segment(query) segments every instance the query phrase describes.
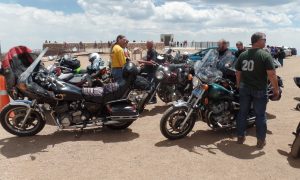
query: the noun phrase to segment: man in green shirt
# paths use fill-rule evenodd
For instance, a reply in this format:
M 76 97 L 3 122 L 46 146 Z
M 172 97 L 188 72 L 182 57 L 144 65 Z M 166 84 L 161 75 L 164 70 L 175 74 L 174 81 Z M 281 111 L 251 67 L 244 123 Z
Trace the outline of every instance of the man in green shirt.
M 263 50 L 265 46 L 266 42 L 266 34 L 259 32 L 252 34 L 251 38 L 252 48 L 244 52 L 240 55 L 236 64 L 236 70 L 237 87 L 239 88 L 240 102 L 240 109 L 237 120 L 237 130 L 238 138 L 237 143 L 242 144 L 244 143 L 245 139 L 246 119 L 250 109 L 251 103 L 253 103 L 254 112 L 256 117 L 256 125 L 257 147 L 262 149 L 266 142 L 265 140 L 267 127 L 266 122 L 266 106 L 268 101 L 267 90 L 267 85 L 268 79 L 270 80 L 273 87 L 274 87 L 273 91 L 274 93 L 273 98 L 277 100 L 279 93 L 277 78 L 271 55 Z

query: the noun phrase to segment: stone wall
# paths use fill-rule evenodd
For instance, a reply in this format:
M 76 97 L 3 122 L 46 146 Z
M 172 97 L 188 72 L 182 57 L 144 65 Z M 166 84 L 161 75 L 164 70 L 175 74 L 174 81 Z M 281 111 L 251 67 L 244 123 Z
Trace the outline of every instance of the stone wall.
M 75 53 L 85 52 L 89 53 L 92 52 L 109 53 L 110 51 L 110 44 L 106 43 L 44 43 L 43 45 L 43 49 L 47 47 L 49 48 L 46 55 L 48 56 L 51 55 L 60 55 L 66 53 L 74 52 Z M 146 50 L 146 44 L 147 43 L 144 42 L 140 43 L 128 43 L 128 48 L 131 52 L 135 49 L 140 49 L 144 51 Z M 159 43 L 155 43 L 154 49 L 162 51 L 165 47 L 164 43 L 160 42 Z

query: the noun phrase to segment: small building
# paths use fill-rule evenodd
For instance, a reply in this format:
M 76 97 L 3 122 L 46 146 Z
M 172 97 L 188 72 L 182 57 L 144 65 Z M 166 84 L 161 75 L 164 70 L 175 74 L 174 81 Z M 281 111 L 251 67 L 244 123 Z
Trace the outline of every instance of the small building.
M 165 46 L 169 46 L 171 41 L 172 43 L 174 40 L 174 34 L 161 34 L 160 37 L 160 41 L 164 43 Z

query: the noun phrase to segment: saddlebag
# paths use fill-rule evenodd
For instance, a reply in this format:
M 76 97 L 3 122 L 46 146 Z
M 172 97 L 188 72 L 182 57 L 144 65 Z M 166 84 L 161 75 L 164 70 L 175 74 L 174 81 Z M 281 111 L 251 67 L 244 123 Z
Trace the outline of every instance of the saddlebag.
M 138 118 L 138 112 L 136 109 L 135 105 L 131 103 L 132 102 L 126 99 L 120 99 L 122 100 L 112 101 L 107 103 L 106 106 L 108 110 L 110 118 L 113 120 L 134 120 Z

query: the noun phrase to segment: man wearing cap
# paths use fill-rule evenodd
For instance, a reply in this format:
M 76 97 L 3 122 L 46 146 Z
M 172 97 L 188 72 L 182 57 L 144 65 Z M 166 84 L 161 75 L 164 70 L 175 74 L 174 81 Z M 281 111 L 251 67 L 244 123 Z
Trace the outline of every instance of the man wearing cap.
M 277 99 L 279 96 L 279 91 L 276 73 L 273 63 L 271 55 L 267 52 L 262 49 L 265 47 L 266 41 L 266 34 L 259 32 L 252 34 L 251 38 L 252 48 L 244 52 L 240 55 L 236 64 L 236 71 L 237 87 L 239 88 L 240 102 L 240 109 L 237 120 L 237 133 L 238 137 L 237 142 L 239 144 L 243 144 L 245 140 L 246 119 L 250 109 L 251 103 L 253 103 L 254 112 L 256 117 L 255 121 L 256 121 L 257 148 L 263 148 L 266 143 L 266 132 L 267 128 L 266 121 L 266 106 L 268 101 L 267 90 L 267 83 L 268 79 L 270 80 L 273 87 L 274 87 L 273 92 L 274 92 L 273 99 Z

